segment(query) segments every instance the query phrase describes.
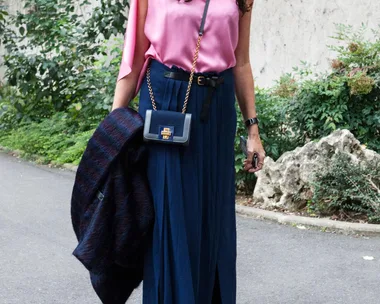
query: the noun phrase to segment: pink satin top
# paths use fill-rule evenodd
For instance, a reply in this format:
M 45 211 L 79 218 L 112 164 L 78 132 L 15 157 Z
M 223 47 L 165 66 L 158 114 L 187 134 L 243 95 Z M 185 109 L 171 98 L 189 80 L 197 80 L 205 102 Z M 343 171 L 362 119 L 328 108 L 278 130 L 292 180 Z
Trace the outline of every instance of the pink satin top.
M 189 2 L 174 0 L 148 0 L 148 9 L 144 31 L 146 36 L 150 43 L 150 47 L 145 54 L 145 63 L 140 75 L 136 91 L 136 95 L 140 88 L 142 79 L 145 74 L 149 58 L 153 58 L 170 67 L 174 65 L 190 72 L 201 21 L 206 0 L 193 0 Z M 220 72 L 236 65 L 235 51 L 238 41 L 239 10 L 235 0 L 210 0 L 210 2 L 198 59 L 196 66 L 196 72 Z M 136 38 L 138 7 L 139 0 L 131 0 L 127 27 L 124 40 L 123 54 L 117 81 L 129 74 L 132 68 Z

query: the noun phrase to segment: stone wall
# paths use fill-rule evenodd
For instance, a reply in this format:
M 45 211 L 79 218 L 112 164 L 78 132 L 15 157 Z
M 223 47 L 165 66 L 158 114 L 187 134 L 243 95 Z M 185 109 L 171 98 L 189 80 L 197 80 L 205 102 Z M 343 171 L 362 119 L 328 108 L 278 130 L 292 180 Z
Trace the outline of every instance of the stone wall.
M 375 29 L 380 23 L 380 1 L 368 0 L 261 0 L 255 0 L 251 31 L 251 60 L 256 84 L 261 87 L 270 86 L 282 73 L 291 72 L 293 67 L 298 65 L 303 60 L 317 65 L 317 69 L 321 71 L 328 69 L 328 61 L 335 56 L 327 49 L 326 44 L 331 44 L 335 41 L 330 38 L 335 32 L 334 23 L 343 23 L 359 27 L 363 21 L 370 27 Z M 9 6 L 11 12 L 22 8 L 22 0 L 4 0 Z M 4 73 L 3 69 L 0 69 L 0 78 Z M 1 45 L 0 54 L 2 54 Z

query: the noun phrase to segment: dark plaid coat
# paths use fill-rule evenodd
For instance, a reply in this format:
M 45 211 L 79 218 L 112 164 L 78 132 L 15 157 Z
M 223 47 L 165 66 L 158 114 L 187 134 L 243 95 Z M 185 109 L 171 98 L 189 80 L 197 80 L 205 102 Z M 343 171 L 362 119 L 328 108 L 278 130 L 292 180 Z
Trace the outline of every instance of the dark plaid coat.
M 114 304 L 125 303 L 132 292 L 142 281 L 144 248 L 150 239 L 152 226 L 154 218 L 153 204 L 147 179 L 146 170 L 147 152 L 142 141 L 143 120 L 137 112 L 129 108 L 119 108 L 114 110 L 101 122 L 89 141 L 78 167 L 72 192 L 71 207 L 71 215 L 73 227 L 79 243 L 72 254 L 89 270 L 92 285 L 102 302 L 106 304 Z

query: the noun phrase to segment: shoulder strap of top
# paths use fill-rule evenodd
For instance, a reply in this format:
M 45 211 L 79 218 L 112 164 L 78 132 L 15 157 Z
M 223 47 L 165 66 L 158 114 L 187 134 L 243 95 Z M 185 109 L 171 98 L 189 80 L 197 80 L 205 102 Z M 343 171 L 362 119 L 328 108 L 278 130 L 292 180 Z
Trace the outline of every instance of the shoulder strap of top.
M 199 31 L 199 35 L 202 36 L 204 31 L 204 26 L 206 19 L 207 14 L 210 1 L 211 0 L 206 0 L 206 2 L 204 10 L 202 19 Z

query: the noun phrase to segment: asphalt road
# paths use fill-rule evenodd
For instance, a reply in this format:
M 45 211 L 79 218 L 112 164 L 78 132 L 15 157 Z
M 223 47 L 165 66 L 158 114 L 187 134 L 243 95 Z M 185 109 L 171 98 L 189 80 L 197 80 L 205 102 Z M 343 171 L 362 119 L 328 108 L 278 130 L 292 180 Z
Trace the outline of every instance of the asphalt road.
M 61 169 L 52 169 L 17 159 L 4 153 L 0 153 L 0 304 L 93 304 L 100 303 L 91 287 L 87 271 L 71 254 L 77 243 L 72 229 L 69 212 L 71 191 L 75 176 L 73 172 Z M 263 221 L 238 217 L 238 304 L 295 304 L 299 303 L 324 304 L 380 304 L 380 237 L 366 238 L 304 230 Z M 139 290 L 128 303 L 141 303 Z M 362 256 L 374 256 L 374 261 L 365 260 Z

